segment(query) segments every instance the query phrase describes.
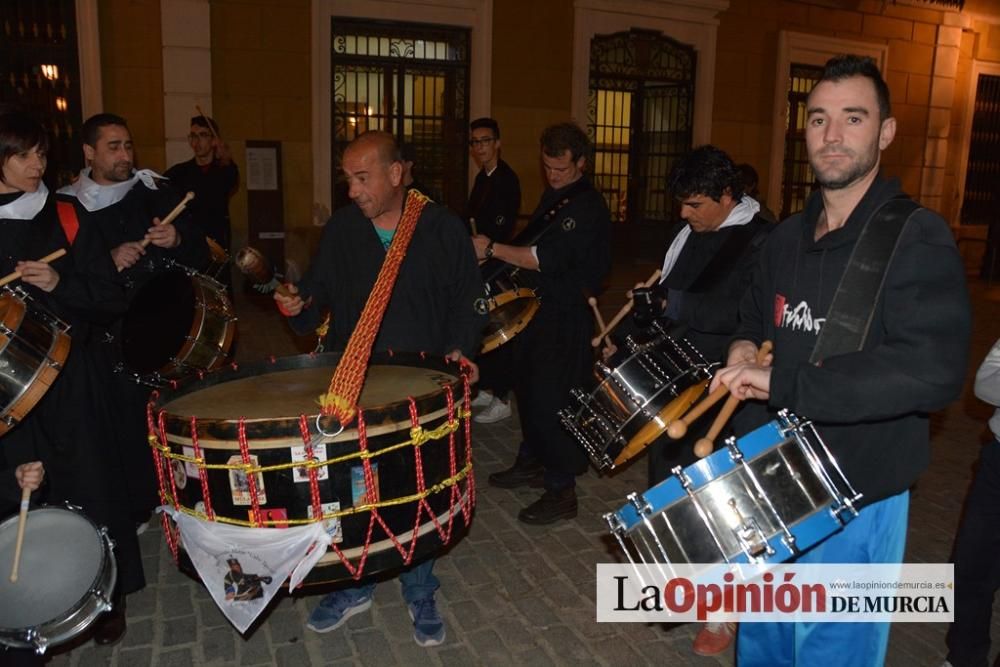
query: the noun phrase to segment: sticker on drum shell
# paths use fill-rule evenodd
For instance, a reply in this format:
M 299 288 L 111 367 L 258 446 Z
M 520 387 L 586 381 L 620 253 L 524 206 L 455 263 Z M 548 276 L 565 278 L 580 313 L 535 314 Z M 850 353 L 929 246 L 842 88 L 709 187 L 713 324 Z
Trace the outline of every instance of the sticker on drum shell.
M 297 466 L 292 469 L 293 473 L 293 482 L 309 482 L 308 466 Z M 290 448 L 292 462 L 304 462 L 308 460 L 306 453 L 306 447 L 304 446 L 294 446 Z M 315 460 L 319 461 L 323 461 L 327 460 L 326 449 L 326 444 L 318 444 L 313 446 L 313 452 Z M 322 466 L 317 468 L 317 479 L 321 481 L 329 478 L 329 471 L 327 466 Z
M 343 541 L 342 528 L 339 518 L 334 517 L 323 520 L 325 530 L 331 536 L 333 543 L 339 543 Z M 340 502 L 335 502 L 321 503 L 321 512 L 325 515 L 340 511 Z M 310 519 L 314 518 L 312 506 L 310 504 L 307 508 L 307 517 Z
M 196 463 L 185 461 L 184 465 L 187 477 L 199 477 L 199 467 Z M 182 452 L 185 457 L 195 458 L 195 451 L 193 447 L 182 447 Z
M 235 469 L 229 469 L 229 481 L 231 490 L 233 505 L 241 505 L 246 506 L 253 505 L 252 501 L 248 476 L 243 470 Z M 267 504 L 266 491 L 262 474 L 258 471 L 255 475 L 258 504 Z M 227 465 L 243 465 L 243 458 L 239 455 L 233 455 L 227 461 Z M 254 455 L 249 455 L 249 462 L 252 467 L 259 467 L 258 457 Z
M 288 516 L 287 509 L 283 508 L 261 508 L 259 511 L 259 518 L 265 527 L 283 529 L 288 528 Z M 248 520 L 253 522 L 253 510 L 248 510 Z
M 351 468 L 352 502 L 354 507 L 366 504 L 374 504 L 378 503 L 380 498 L 379 490 L 378 463 L 371 463 L 372 481 L 371 498 L 368 497 L 367 486 L 365 481 L 364 466 L 354 466 Z
M 176 459 L 171 459 L 171 468 L 175 485 L 178 490 L 182 490 L 186 488 L 187 481 L 188 477 L 185 468 L 185 464 L 182 460 Z

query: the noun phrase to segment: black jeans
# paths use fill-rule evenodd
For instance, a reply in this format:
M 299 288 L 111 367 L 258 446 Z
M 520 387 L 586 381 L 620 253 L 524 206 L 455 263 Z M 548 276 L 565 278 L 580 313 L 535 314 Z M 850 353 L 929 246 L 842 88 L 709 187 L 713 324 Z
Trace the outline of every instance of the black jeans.
M 990 648 L 990 631 L 993 600 L 1000 585 L 1000 441 L 993 439 L 981 452 L 978 471 L 970 489 L 963 518 L 956 539 L 954 556 L 955 570 L 955 620 L 947 633 L 948 659 L 955 667 L 986 667 Z

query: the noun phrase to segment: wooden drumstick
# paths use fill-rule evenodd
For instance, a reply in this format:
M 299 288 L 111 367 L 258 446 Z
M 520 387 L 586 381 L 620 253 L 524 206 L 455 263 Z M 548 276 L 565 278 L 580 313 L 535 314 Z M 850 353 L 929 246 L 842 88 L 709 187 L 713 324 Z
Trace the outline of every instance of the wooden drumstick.
M 588 298 L 588 303 L 591 307 L 594 313 L 595 318 L 598 325 L 599 330 L 605 330 L 605 325 L 602 316 L 597 306 L 597 299 L 592 296 Z
M 470 217 L 469 220 L 471 231 L 473 236 L 479 235 L 478 234 L 475 219 Z
M 31 490 L 27 487 L 22 490 L 22 493 L 15 548 L 14 558 L 11 573 L 9 579 L 10 583 L 16 583 L 18 579 L 19 564 L 21 555 Z
M 737 396 L 731 394 L 717 416 L 705 438 L 701 438 L 695 443 L 694 452 L 700 459 L 710 455 L 714 449 L 714 441 L 741 401 Z M 771 341 L 764 341 L 757 353 L 756 360 L 757 364 L 762 364 L 767 355 L 771 352 L 773 346 Z
M 65 255 L 67 251 L 64 249 L 60 249 L 41 258 L 37 261 L 45 263 L 49 263 Z M 15 271 L 0 279 L 0 287 L 1 287 L 22 277 L 21 271 Z
M 200 105 L 196 104 L 195 107 L 197 111 L 205 121 L 214 139 L 220 139 L 214 128 L 212 122 L 210 122 L 207 116 L 201 108 Z
M 615 316 L 607 326 L 602 328 L 601 332 L 591 340 L 592 347 L 598 347 L 603 339 L 611 332 L 630 311 L 634 304 L 634 300 L 630 299 Z M 662 273 L 657 269 L 646 282 L 642 283 L 642 287 L 649 287 L 656 283 Z
M 172 223 L 186 207 L 187 203 L 195 198 L 195 194 L 192 192 L 188 192 L 185 196 L 169 214 L 159 222 L 157 226 L 160 226 Z M 151 240 L 145 237 L 140 243 L 141 247 L 145 248 L 150 244 Z
M 698 418 L 725 396 L 728 394 L 728 388 L 721 385 L 700 403 L 686 414 L 682 418 L 671 423 L 668 427 L 667 432 L 669 437 L 676 440 L 682 438 L 687 432 L 688 427 Z

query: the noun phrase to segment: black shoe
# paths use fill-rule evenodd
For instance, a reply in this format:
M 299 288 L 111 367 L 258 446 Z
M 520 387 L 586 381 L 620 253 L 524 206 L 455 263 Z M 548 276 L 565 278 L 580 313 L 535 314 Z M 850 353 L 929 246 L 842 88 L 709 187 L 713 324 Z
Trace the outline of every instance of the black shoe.
M 524 463 L 520 460 L 515 462 L 512 467 L 502 471 L 490 474 L 487 482 L 492 486 L 508 489 L 524 487 L 541 488 L 544 483 L 544 468 L 541 464 L 533 463 Z
M 539 499 L 519 512 L 518 519 L 522 522 L 534 525 L 547 525 L 563 519 L 571 519 L 577 516 L 578 505 L 574 487 L 558 491 L 546 490 Z
M 101 645 L 113 645 L 119 642 L 126 632 L 127 626 L 124 596 L 118 596 L 111 611 L 103 613 L 97 620 L 93 637 L 96 644 Z

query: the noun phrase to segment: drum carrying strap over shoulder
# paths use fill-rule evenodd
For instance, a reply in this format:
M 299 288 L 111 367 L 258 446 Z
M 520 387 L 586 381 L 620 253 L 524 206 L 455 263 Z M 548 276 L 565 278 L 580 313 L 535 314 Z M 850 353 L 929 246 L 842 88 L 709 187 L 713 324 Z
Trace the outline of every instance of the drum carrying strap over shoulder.
M 68 241 L 71 247 L 73 245 L 80 226 L 78 217 L 73 202 L 59 200 L 56 202 L 58 218 Z
M 861 350 L 867 337 L 888 268 L 894 255 L 906 224 L 915 212 L 922 207 L 907 197 L 897 197 L 888 201 L 878 208 L 865 223 L 837 289 L 809 362 L 819 366 L 825 358 Z

